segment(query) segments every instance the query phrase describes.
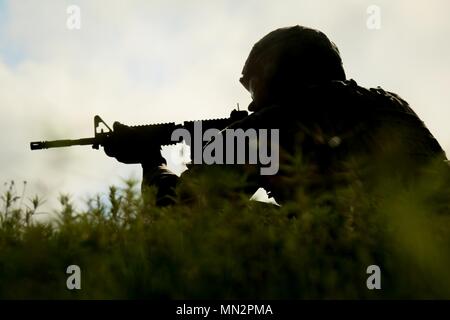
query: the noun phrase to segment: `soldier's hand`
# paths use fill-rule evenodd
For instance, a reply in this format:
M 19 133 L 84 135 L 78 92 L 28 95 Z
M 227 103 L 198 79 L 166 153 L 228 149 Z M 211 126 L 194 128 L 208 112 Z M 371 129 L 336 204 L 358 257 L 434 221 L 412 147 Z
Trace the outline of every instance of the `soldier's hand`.
M 104 144 L 104 150 L 107 155 L 115 158 L 120 162 L 129 164 L 138 163 L 148 163 L 157 166 L 166 163 L 164 158 L 161 156 L 160 145 L 148 143 L 150 139 L 140 136 L 138 131 L 128 126 L 114 121 L 113 128 L 113 132 Z
M 119 135 L 124 135 L 129 131 L 130 127 L 120 123 L 116 121 L 113 125 L 113 134 L 105 141 L 104 145 L 104 151 L 109 157 L 113 157 L 120 161 L 120 158 L 123 158 L 127 152 L 127 150 L 124 150 L 124 145 L 119 139 Z

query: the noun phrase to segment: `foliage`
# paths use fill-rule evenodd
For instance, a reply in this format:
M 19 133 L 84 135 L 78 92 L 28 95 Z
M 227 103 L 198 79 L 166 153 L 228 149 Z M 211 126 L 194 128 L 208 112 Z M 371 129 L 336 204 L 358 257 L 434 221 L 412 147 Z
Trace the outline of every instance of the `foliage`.
M 134 181 L 127 181 L 124 187 L 111 187 L 106 201 L 97 195 L 87 202 L 87 210 L 77 210 L 69 196 L 61 195 L 57 223 L 33 223 L 40 199 L 25 200 L 17 194 L 12 182 L 4 193 L 0 213 L 0 298 L 76 299 L 157 298 L 268 298 L 272 299 L 323 298 L 353 299 L 450 298 L 450 216 L 448 208 L 450 190 L 447 175 L 434 169 L 414 178 L 414 184 L 403 185 L 394 178 L 385 180 L 369 190 L 358 178 L 320 195 L 298 185 L 294 199 L 280 207 L 248 200 L 244 195 L 224 193 L 223 188 L 240 181 L 224 171 L 192 178 L 181 194 L 191 193 L 189 201 L 162 208 L 154 207 L 143 201 Z M 82 273 L 82 289 L 70 291 L 66 287 L 66 268 L 73 264 L 80 266 Z M 382 290 L 367 290 L 367 267 L 374 264 L 381 267 Z

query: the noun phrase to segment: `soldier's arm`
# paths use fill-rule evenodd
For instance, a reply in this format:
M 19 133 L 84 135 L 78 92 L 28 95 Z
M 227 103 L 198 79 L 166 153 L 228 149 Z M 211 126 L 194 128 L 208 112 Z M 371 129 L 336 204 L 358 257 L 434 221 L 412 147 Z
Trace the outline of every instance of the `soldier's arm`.
M 222 193 L 228 198 L 244 194 L 252 194 L 257 190 L 259 181 L 258 171 L 256 166 L 244 165 L 190 165 L 189 170 L 182 174 L 181 178 L 172 172 L 167 168 L 165 160 L 161 157 L 159 161 L 142 164 L 143 172 L 142 191 L 144 198 L 151 188 L 156 189 L 156 206 L 164 206 L 174 204 L 175 201 L 177 184 L 181 184 L 187 188 L 181 188 L 185 193 L 179 198 L 189 201 L 188 198 L 193 198 L 186 193 L 195 193 L 196 183 L 201 181 L 205 181 L 201 176 L 216 182 L 210 191 Z M 231 126 L 234 129 L 238 128 L 247 129 L 256 125 L 260 121 L 258 116 L 254 114 L 251 117 L 247 117 L 247 121 L 240 121 Z M 235 177 L 235 179 L 228 180 L 228 177 Z M 227 183 L 221 183 L 227 180 Z
M 174 203 L 174 199 L 176 195 L 175 191 L 179 178 L 176 174 L 172 172 L 167 168 L 165 160 L 161 156 L 160 163 L 142 163 L 143 173 L 143 177 L 141 189 L 142 191 L 142 196 L 146 199 L 151 188 L 156 190 L 156 197 L 155 201 L 157 206 L 165 206 L 170 205 Z

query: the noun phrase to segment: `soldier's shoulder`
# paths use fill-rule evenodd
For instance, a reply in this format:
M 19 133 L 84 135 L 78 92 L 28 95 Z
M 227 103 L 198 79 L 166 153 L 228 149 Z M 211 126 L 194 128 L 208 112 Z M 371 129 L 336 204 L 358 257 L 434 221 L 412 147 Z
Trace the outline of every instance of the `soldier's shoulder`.
M 367 107 L 371 107 L 376 110 L 381 111 L 387 111 L 407 113 L 412 115 L 416 115 L 406 100 L 405 100 L 396 93 L 384 89 L 380 86 L 373 88 L 368 88 L 360 86 L 354 79 L 343 81 L 333 81 L 329 83 L 325 89 L 329 91 L 330 93 L 335 92 L 335 96 L 340 97 L 344 100 L 349 101 L 357 101 L 358 105 L 363 105 Z

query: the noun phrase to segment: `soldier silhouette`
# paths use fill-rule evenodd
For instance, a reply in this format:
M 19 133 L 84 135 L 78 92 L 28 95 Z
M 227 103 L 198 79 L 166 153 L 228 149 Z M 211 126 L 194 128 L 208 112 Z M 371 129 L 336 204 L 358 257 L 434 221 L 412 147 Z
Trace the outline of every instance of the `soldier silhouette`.
M 416 171 L 435 159 L 445 160 L 446 156 L 440 145 L 408 104 L 396 94 L 385 91 L 379 87 L 368 89 L 358 86 L 354 80 L 347 80 L 338 48 L 320 31 L 301 26 L 293 26 L 272 31 L 254 45 L 244 66 L 240 82 L 251 93 L 252 101 L 247 109 L 252 112 L 247 118 L 231 124 L 230 128 L 266 128 L 279 129 L 280 170 L 273 176 L 261 176 L 246 166 L 238 165 L 231 166 L 235 170 L 245 170 L 250 178 L 249 187 L 263 187 L 280 202 L 291 200 L 298 180 L 292 179 L 296 169 L 300 170 L 294 159 L 296 154 L 300 153 L 304 162 L 310 165 L 310 172 L 305 178 L 306 183 L 317 190 L 330 189 L 343 178 L 349 163 L 358 163 L 361 172 L 372 172 L 377 177 L 380 169 L 385 176 L 394 175 L 414 177 Z M 159 150 L 155 148 L 152 159 L 143 163 L 143 191 L 148 187 L 157 187 L 157 205 L 170 204 L 180 178 L 168 170 Z M 181 180 L 186 179 L 197 170 L 205 170 L 206 164 L 182 174 Z

